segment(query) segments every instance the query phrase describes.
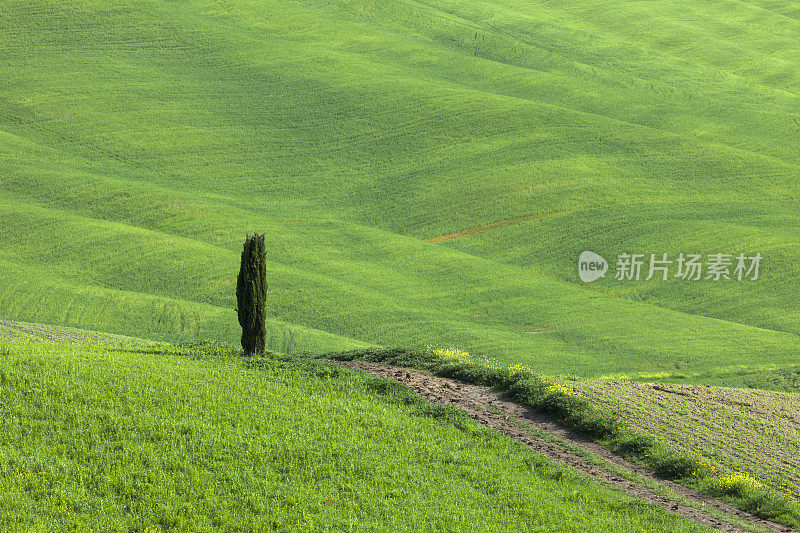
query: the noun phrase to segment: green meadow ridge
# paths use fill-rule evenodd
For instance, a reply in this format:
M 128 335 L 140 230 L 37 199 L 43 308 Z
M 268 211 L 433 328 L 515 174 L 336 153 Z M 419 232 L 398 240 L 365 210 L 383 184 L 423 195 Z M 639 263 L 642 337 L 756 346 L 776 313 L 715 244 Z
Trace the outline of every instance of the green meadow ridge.
M 239 338 L 234 292 L 242 235 L 265 232 L 269 291 L 268 350 L 324 352 L 370 346 L 454 346 L 551 373 L 582 375 L 684 373 L 689 376 L 732 367 L 795 363 L 800 346 L 798 209 L 800 176 L 800 67 L 796 51 L 800 12 L 793 2 L 595 2 L 449 1 L 140 1 L 125 7 L 98 0 L 4 2 L 0 25 L 0 318 L 72 326 L 169 341 Z M 622 253 L 733 252 L 764 256 L 760 280 L 750 283 L 693 283 L 599 280 L 586 287 L 577 278 L 576 259 L 587 248 L 607 258 Z
M 703 532 L 710 529 L 605 486 L 469 419 L 465 413 L 429 404 L 402 386 L 347 369 L 293 356 L 241 359 L 237 350 L 210 343 L 187 346 L 102 346 L 11 341 L 0 338 L 0 484 L 0 521 L 7 532 L 54 531 L 286 531 L 452 532 L 537 531 Z

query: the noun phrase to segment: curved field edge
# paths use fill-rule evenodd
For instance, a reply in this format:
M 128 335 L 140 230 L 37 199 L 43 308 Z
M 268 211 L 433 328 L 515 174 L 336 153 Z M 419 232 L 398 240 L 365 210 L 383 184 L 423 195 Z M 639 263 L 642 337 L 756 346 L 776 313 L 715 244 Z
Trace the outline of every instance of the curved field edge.
M 798 501 L 800 496 L 800 397 L 797 393 L 674 384 L 603 380 L 556 380 L 565 393 L 580 396 L 599 408 L 612 412 L 633 429 L 656 437 L 665 445 L 682 453 L 693 456 L 715 470 L 715 474 L 734 491 L 746 486 L 765 486 Z
M 796 529 L 800 528 L 800 506 L 798 502 L 761 485 L 736 482 L 728 483 L 715 476 L 707 464 L 695 457 L 670 447 L 654 436 L 637 429 L 630 425 L 618 414 L 594 405 L 583 397 L 573 394 L 557 382 L 535 374 L 521 365 L 502 368 L 498 365 L 487 365 L 491 360 L 472 357 L 463 352 L 450 353 L 446 350 L 392 348 L 388 349 L 372 349 L 326 354 L 322 357 L 333 360 L 359 360 L 411 367 L 427 371 L 439 376 L 462 380 L 468 383 L 491 387 L 525 406 L 550 415 L 560 423 L 609 448 L 621 456 L 644 464 L 659 476 L 685 484 L 755 515 Z
M 718 500 L 698 493 L 693 489 L 667 480 L 659 479 L 641 465 L 635 464 L 615 455 L 607 449 L 560 425 L 549 416 L 535 412 L 489 388 L 435 375 L 416 369 L 366 361 L 329 361 L 333 364 L 345 365 L 373 375 L 389 379 L 403 385 L 424 399 L 435 404 L 464 411 L 469 417 L 494 430 L 505 434 L 543 454 L 634 496 L 654 503 L 669 511 L 723 531 L 775 531 L 789 533 L 791 528 L 752 515 Z
M 125 345 L 145 345 L 160 344 L 155 341 L 76 328 L 38 323 L 30 323 L 4 320 L 0 320 L 0 341 L 22 341 L 91 344 L 108 345 L 112 344 Z
M 216 339 L 223 342 L 237 343 L 241 330 L 234 310 L 207 304 L 116 289 L 96 285 L 75 283 L 51 274 L 45 278 L 15 263 L 0 260 L 0 264 L 11 275 L 0 279 L 0 318 L 29 323 L 61 325 L 157 341 L 178 342 L 209 339 Z M 330 349 L 364 347 L 366 343 L 268 317 L 267 322 L 267 348 L 275 352 L 325 351 Z
M 480 531 L 544 529 L 550 531 L 600 530 L 629 531 L 709 531 L 704 527 L 602 486 L 474 422 L 456 410 L 435 409 L 403 387 L 310 359 L 291 356 L 241 359 L 239 350 L 214 344 L 141 350 L 117 347 L 0 341 L 0 409 L 3 413 L 0 437 L 0 474 L 4 489 L 0 495 L 0 519 L 8 532 L 53 528 L 98 529 L 111 532 L 149 529 L 208 531 L 224 529 L 314 531 Z

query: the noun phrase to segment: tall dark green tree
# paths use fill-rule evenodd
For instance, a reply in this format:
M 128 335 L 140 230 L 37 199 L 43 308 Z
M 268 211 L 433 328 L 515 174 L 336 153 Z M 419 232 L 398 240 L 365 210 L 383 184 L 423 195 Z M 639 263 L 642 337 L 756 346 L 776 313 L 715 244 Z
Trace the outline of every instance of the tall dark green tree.
M 241 345 L 247 355 L 263 354 L 265 343 L 265 315 L 266 297 L 267 293 L 264 234 L 247 235 L 241 258 L 241 264 L 237 282 L 236 292 L 238 308 L 238 319 L 242 329 Z

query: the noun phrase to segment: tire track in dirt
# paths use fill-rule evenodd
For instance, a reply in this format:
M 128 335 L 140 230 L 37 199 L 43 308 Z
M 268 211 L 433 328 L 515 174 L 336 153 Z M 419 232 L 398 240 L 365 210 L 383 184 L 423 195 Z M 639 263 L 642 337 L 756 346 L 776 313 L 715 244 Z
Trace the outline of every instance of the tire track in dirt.
M 552 211 L 554 212 L 538 213 L 529 215 L 525 215 L 498 221 L 465 229 L 454 233 L 438 236 L 428 239 L 429 242 L 434 244 L 471 235 L 491 231 L 506 226 L 526 221 L 538 219 L 560 214 L 568 213 L 570 211 Z
M 570 430 L 561 426 L 548 417 L 505 398 L 490 389 L 428 374 L 414 369 L 361 361 L 329 361 L 334 363 L 362 370 L 372 374 L 394 380 L 410 388 L 429 402 L 456 407 L 467 412 L 471 418 L 490 428 L 504 433 L 534 450 L 619 489 L 634 497 L 645 500 L 698 523 L 728 532 L 740 532 L 744 530 L 699 510 L 655 493 L 646 487 L 618 476 L 566 450 L 557 443 L 542 439 L 521 429 L 514 419 L 520 420 L 527 424 L 628 470 L 643 476 L 670 489 L 681 496 L 699 502 L 750 523 L 774 531 L 786 533 L 793 532 L 791 528 L 765 520 L 731 506 L 721 501 L 674 482 L 660 479 L 643 467 L 630 462 L 614 454 L 605 448 Z M 486 408 L 493 408 L 494 413 Z

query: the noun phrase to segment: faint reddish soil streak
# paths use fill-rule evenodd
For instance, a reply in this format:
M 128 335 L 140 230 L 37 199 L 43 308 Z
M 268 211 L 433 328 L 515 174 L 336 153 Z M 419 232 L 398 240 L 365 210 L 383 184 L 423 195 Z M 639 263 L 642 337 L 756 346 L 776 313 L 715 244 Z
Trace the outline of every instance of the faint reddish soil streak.
M 428 239 L 429 242 L 434 244 L 475 234 L 487 232 L 506 226 L 526 221 L 538 219 L 569 212 L 570 211 L 555 211 L 551 212 L 541 213 L 519 216 L 469 228 L 453 233 L 439 236 Z
M 516 419 L 629 470 L 651 479 L 687 498 L 707 505 L 751 523 L 777 532 L 792 532 L 790 528 L 759 518 L 720 501 L 673 482 L 659 479 L 643 467 L 630 462 L 615 455 L 605 448 L 568 429 L 561 426 L 548 417 L 507 399 L 489 389 L 435 376 L 412 369 L 382 364 L 357 361 L 330 361 L 334 363 L 360 369 L 369 373 L 394 380 L 410 388 L 429 402 L 456 407 L 467 412 L 471 418 L 486 426 L 509 436 L 538 452 L 593 477 L 603 483 L 611 485 L 634 497 L 651 502 L 667 510 L 699 523 L 722 531 L 735 532 L 743 531 L 733 525 L 710 516 L 704 512 L 663 497 L 636 483 L 615 475 L 563 449 L 559 444 L 549 442 L 526 432 L 515 423 Z M 489 406 L 503 414 L 486 411 Z

